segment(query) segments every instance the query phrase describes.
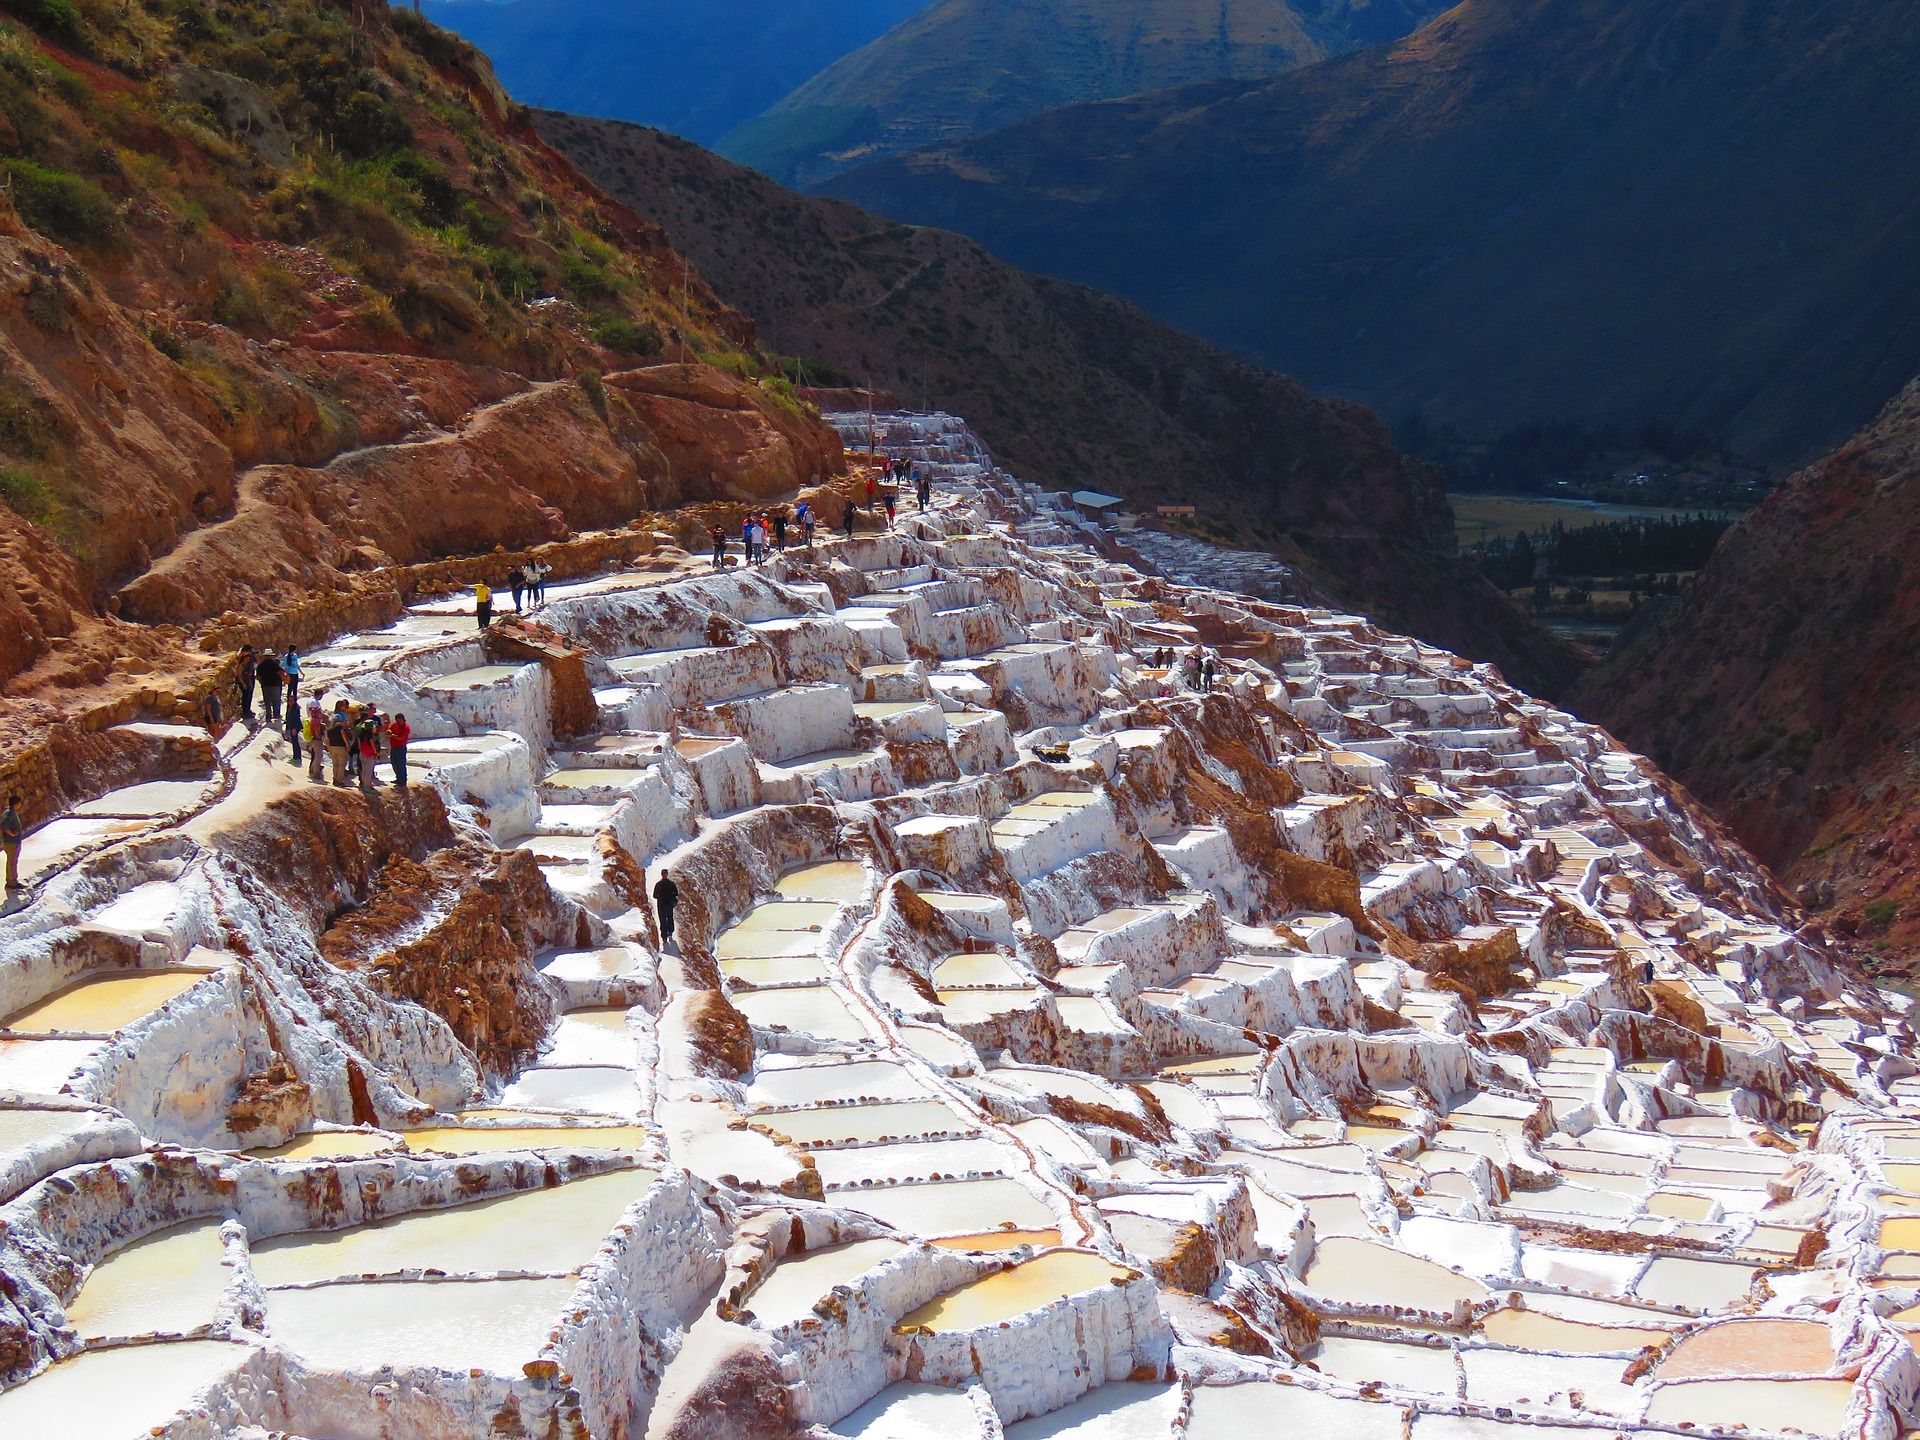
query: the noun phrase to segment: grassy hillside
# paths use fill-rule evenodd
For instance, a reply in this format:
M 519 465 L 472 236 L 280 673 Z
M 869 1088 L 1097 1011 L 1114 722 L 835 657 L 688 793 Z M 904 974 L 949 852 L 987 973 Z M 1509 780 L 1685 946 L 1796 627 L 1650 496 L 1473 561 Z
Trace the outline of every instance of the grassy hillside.
M 539 130 L 609 192 L 660 224 L 728 302 L 754 316 L 769 344 L 919 405 L 944 406 L 968 417 L 1010 467 L 1030 479 L 1064 487 L 1089 486 L 1151 504 L 1194 503 L 1212 534 L 1272 550 L 1309 571 L 1337 595 L 1395 625 L 1504 667 L 1516 679 L 1549 693 L 1564 687 L 1581 665 L 1577 655 L 1533 626 L 1454 556 L 1450 516 L 1432 471 L 1403 459 L 1375 417 L 1357 405 L 1324 402 L 1284 376 L 1246 364 L 1105 295 L 1011 269 L 959 235 L 890 223 L 839 202 L 807 199 L 684 141 L 642 127 L 541 113 Z
M 884 215 L 963 230 L 1012 263 L 1126 294 L 1166 320 L 1398 419 L 1411 412 L 1485 436 L 1526 421 L 1665 422 L 1774 462 L 1803 461 L 1864 423 L 1920 366 L 1920 178 L 1909 140 L 1920 126 L 1920 31 L 1907 7 L 1787 0 L 1469 0 L 1404 40 L 1248 85 L 1230 83 L 1057 111 L 949 148 L 868 166 L 824 187 Z
M 1378 5 L 1294 3 L 1284 0 L 937 0 L 895 29 L 835 62 L 773 108 L 720 141 L 718 150 L 789 184 L 805 186 L 868 160 L 965 138 L 1058 106 L 1208 80 L 1263 77 L 1366 42 L 1404 34 L 1441 7 L 1437 0 L 1394 0 Z
M 0 541 L 10 583 L 0 590 L 0 746 L 114 695 L 165 709 L 200 684 L 224 633 L 325 637 L 330 617 L 376 614 L 439 560 L 574 538 L 686 500 L 760 493 L 816 478 L 839 459 L 838 442 L 764 363 L 750 321 L 719 303 L 660 233 L 596 190 L 539 139 L 470 45 L 385 4 L 200 3 L 196 0 L 18 0 L 0 20 Z

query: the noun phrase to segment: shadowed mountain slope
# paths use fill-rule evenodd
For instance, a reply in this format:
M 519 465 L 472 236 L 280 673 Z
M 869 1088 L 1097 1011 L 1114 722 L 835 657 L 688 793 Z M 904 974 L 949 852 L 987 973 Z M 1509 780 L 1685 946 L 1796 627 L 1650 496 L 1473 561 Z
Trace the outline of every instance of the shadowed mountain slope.
M 1912 682 L 1920 660 L 1920 579 L 1912 559 L 1920 550 L 1920 381 L 1914 382 L 1862 434 L 1780 486 L 1764 505 L 1729 533 L 1692 587 L 1578 688 L 1580 708 L 1659 760 L 1727 819 L 1741 839 L 1868 952 L 1920 960 L 1920 693 Z
M 949 148 L 862 167 L 825 188 L 884 214 L 965 231 L 1014 264 L 1127 295 L 1168 321 L 1396 417 L 1412 410 L 1481 434 L 1533 419 L 1666 420 L 1770 461 L 1803 461 L 1857 429 L 1920 365 L 1920 178 L 1909 139 L 1920 126 L 1920 31 L 1908 6 L 1755 0 L 1470 0 L 1403 40 L 1257 83 L 1226 83 L 1056 111 Z
M 1106 295 L 1012 269 L 960 235 L 893 224 L 840 202 L 809 199 L 679 139 L 639 127 L 541 112 L 539 130 L 603 188 L 662 226 L 724 298 L 754 317 L 769 345 L 829 365 L 915 405 L 941 406 L 966 416 L 1014 471 L 1043 484 L 1109 490 L 1139 504 L 1193 503 L 1216 534 L 1264 546 L 1308 571 L 1347 603 L 1479 659 L 1496 660 L 1517 680 L 1548 693 L 1563 689 L 1582 663 L 1576 653 L 1533 625 L 1454 556 L 1449 511 L 1433 472 L 1400 456 L 1378 420 L 1361 406 L 1317 399 L 1291 379 L 1238 360 Z

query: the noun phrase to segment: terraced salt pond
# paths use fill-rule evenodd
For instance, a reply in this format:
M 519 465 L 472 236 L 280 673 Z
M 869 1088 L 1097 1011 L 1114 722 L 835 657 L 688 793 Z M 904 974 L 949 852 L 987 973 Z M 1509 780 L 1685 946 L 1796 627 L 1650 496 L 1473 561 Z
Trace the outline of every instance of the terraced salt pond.
M 138 1336 L 151 1333 L 187 1334 L 209 1325 L 234 1273 L 225 1266 L 225 1249 L 218 1219 L 187 1223 L 139 1239 L 105 1257 L 89 1274 L 67 1312 L 69 1321 L 84 1340 Z
M 233 1372 L 257 1352 L 250 1346 L 201 1340 L 87 1351 L 58 1363 L 29 1383 L 0 1393 L 0 1434 L 25 1440 L 58 1437 L 91 1440 L 133 1440 L 159 1431 L 206 1389 Z
M 402 1140 L 414 1153 L 435 1152 L 458 1155 L 482 1155 L 527 1150 L 607 1151 L 624 1152 L 647 1148 L 650 1138 L 645 1130 L 634 1126 L 548 1125 L 544 1126 L 430 1127 L 402 1132 Z
M 311 1232 L 255 1241 L 252 1267 L 267 1287 L 302 1285 L 345 1276 L 392 1274 L 410 1270 L 436 1269 L 450 1274 L 569 1273 L 590 1258 L 628 1206 L 646 1192 L 657 1172 L 634 1168 L 580 1179 L 561 1186 L 506 1195 L 445 1209 L 422 1211 L 336 1232 Z
M 1029 1188 L 1010 1178 L 991 1177 L 978 1180 L 945 1181 L 864 1188 L 835 1198 L 846 1207 L 871 1216 L 903 1232 L 925 1236 L 970 1235 L 999 1228 L 1044 1229 L 1057 1223 L 1053 1209 Z
M 13 1014 L 0 1027 L 18 1034 L 75 1035 L 106 1035 L 119 1031 L 202 982 L 207 972 L 195 970 L 159 970 L 132 972 L 83 980 Z
M 871 1239 L 786 1257 L 743 1301 L 761 1327 L 773 1330 L 811 1315 L 813 1305 L 838 1285 L 847 1284 L 907 1248 L 903 1242 L 886 1239 Z
M 573 1278 L 348 1283 L 269 1292 L 266 1311 L 268 1334 L 297 1352 L 309 1366 L 332 1371 L 377 1372 L 389 1367 L 430 1367 L 464 1376 L 471 1368 L 506 1377 L 518 1376 L 527 1362 L 535 1358 L 578 1287 Z
M 1044 1253 L 1005 1270 L 980 1278 L 938 1297 L 901 1318 L 895 1328 L 904 1332 L 922 1328 L 934 1332 L 972 1330 L 995 1325 L 1063 1298 L 1129 1277 L 1133 1273 L 1089 1251 L 1057 1250 Z

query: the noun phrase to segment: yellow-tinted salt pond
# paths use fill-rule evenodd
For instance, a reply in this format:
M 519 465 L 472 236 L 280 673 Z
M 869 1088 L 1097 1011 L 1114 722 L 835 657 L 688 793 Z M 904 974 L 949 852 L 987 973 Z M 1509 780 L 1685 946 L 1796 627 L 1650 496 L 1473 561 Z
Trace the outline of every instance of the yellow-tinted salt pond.
M 1126 1279 L 1135 1273 L 1086 1250 L 1057 1250 L 1043 1253 L 1008 1270 L 976 1279 L 925 1304 L 902 1318 L 895 1328 L 904 1331 L 920 1327 L 939 1332 L 977 1329 L 1011 1319 L 1068 1296 L 1091 1290 L 1103 1284 Z
M 547 1149 L 627 1151 L 641 1150 L 647 1143 L 647 1132 L 636 1126 L 579 1126 L 555 1125 L 516 1127 L 431 1127 L 402 1133 L 409 1149 L 415 1153 L 431 1151 L 453 1154 L 487 1154 L 521 1150 Z
M 786 1257 L 742 1302 L 763 1328 L 776 1328 L 811 1315 L 813 1305 L 836 1286 L 846 1284 L 908 1247 L 902 1242 L 881 1237 Z
M 818 931 L 831 921 L 842 907 L 839 902 L 808 900 L 783 900 L 761 903 L 729 929 L 739 931 Z
M 0 1027 L 26 1034 L 112 1034 L 198 984 L 206 975 L 199 971 L 160 970 L 127 973 L 84 980 L 14 1014 Z
M 370 1372 L 384 1367 L 424 1366 L 465 1374 L 471 1368 L 518 1379 L 525 1363 L 534 1359 L 572 1297 L 578 1281 L 570 1278 L 524 1280 L 350 1283 L 270 1292 L 266 1304 L 268 1334 L 300 1354 L 313 1369 Z
M 819 934 L 810 931 L 768 930 L 751 930 L 735 927 L 722 933 L 715 944 L 715 955 L 722 959 L 818 955 L 821 943 Z
M 1046 1201 L 1018 1181 L 1000 1176 L 974 1180 L 944 1181 L 869 1188 L 834 1196 L 833 1204 L 867 1214 L 905 1233 L 927 1236 L 976 1234 L 986 1229 L 1010 1226 L 1022 1229 L 1043 1229 L 1056 1224 L 1055 1214 Z
M 1502 1309 L 1487 1316 L 1481 1324 L 1481 1332 L 1489 1341 L 1519 1349 L 1582 1354 L 1598 1354 L 1638 1350 L 1646 1346 L 1663 1344 L 1670 1332 L 1663 1329 L 1600 1325 L 1571 1320 L 1529 1309 Z
M 1828 1326 L 1814 1321 L 1782 1318 L 1761 1318 L 1710 1325 L 1683 1338 L 1662 1360 L 1654 1374 L 1663 1381 L 1747 1375 L 1826 1375 L 1835 1362 Z
M 1336 1236 L 1319 1243 L 1304 1278 L 1311 1290 L 1331 1301 L 1352 1305 L 1391 1305 L 1449 1314 L 1456 1305 L 1485 1299 L 1489 1291 L 1482 1283 L 1437 1264 L 1364 1239 Z
M 1736 1426 L 1772 1433 L 1791 1428 L 1822 1437 L 1839 1431 L 1855 1386 L 1850 1381 L 1822 1379 L 1765 1380 L 1759 1379 L 1686 1380 L 1657 1387 L 1648 1403 L 1647 1420 L 1669 1424 L 1689 1423 L 1718 1430 Z
M 187 1341 L 87 1351 L 58 1363 L 31 1380 L 0 1393 L 0 1434 L 24 1440 L 61 1437 L 83 1440 L 132 1440 L 163 1428 L 198 1395 L 255 1354 L 253 1347 L 216 1341 Z
M 845 903 L 858 900 L 864 892 L 868 875 L 863 864 L 857 861 L 834 861 L 803 867 L 781 877 L 774 886 L 775 893 L 790 899 L 807 899 Z
M 398 1142 L 391 1136 L 384 1133 L 355 1130 L 306 1132 L 279 1146 L 254 1148 L 243 1152 L 251 1158 L 297 1160 L 358 1157 L 396 1148 Z
M 66 1314 L 78 1334 L 85 1340 L 130 1337 L 159 1332 L 183 1334 L 212 1323 L 218 1303 L 233 1274 L 226 1266 L 219 1219 L 207 1219 L 177 1226 L 143 1237 L 103 1258 L 88 1276 Z
M 0 1154 L 24 1149 L 56 1138 L 86 1123 L 100 1111 L 22 1108 L 16 1109 L 0 1108 Z
M 1920 1216 L 1895 1216 L 1883 1220 L 1880 1226 L 1878 1242 L 1881 1248 L 1893 1250 L 1920 1250 Z
M 831 979 L 833 972 L 824 958 L 815 954 L 786 956 L 738 956 L 724 957 L 719 960 L 719 969 L 731 981 L 749 987 L 763 987 L 822 983 Z
M 937 1247 L 967 1252 L 990 1252 L 1014 1249 L 1024 1245 L 1039 1248 L 1053 1247 L 1062 1244 L 1061 1232 L 1057 1229 L 1031 1229 L 1025 1230 L 1009 1228 L 959 1236 L 950 1236 L 934 1239 L 930 1243 Z
M 831 1039 L 858 1041 L 870 1038 L 865 1027 L 851 1011 L 838 993 L 828 986 L 814 985 L 744 993 L 733 997 L 736 1006 L 752 1024 L 768 1029 L 779 1029 Z
M 793 1142 L 802 1145 L 843 1141 L 873 1141 L 948 1133 L 973 1133 L 978 1127 L 944 1104 L 931 1101 L 911 1101 L 902 1103 L 827 1106 L 806 1110 L 756 1112 L 753 1120 L 787 1136 Z
M 975 1063 L 972 1052 L 965 1042 L 947 1032 L 921 1025 L 903 1024 L 898 1027 L 899 1040 L 928 1063 L 958 1072 L 971 1069 Z
M 932 982 L 937 988 L 992 987 L 1025 986 L 1029 979 L 1003 955 L 993 952 L 951 954 L 936 964 L 931 975 Z
M 962 1025 L 989 1021 L 999 1016 L 1029 1008 L 1039 1001 L 1040 991 L 1028 988 L 941 990 L 936 992 L 945 1020 L 950 1024 Z
M 287 1286 L 343 1277 L 432 1269 L 456 1275 L 507 1272 L 560 1273 L 573 1271 L 591 1257 L 628 1205 L 645 1193 L 656 1175 L 652 1170 L 632 1169 L 583 1178 L 561 1186 L 511 1194 L 440 1210 L 419 1211 L 372 1224 L 334 1232 L 309 1232 L 256 1241 L 252 1248 L 253 1268 L 264 1286 Z

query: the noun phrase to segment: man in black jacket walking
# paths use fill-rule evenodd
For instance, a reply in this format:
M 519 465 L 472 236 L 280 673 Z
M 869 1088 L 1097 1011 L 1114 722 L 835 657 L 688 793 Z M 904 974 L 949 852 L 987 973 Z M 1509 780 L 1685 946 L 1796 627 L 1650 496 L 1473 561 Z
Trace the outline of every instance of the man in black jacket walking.
M 663 946 L 673 938 L 675 923 L 675 911 L 679 896 L 678 888 L 668 872 L 664 871 L 651 891 L 657 908 L 661 942 Z

